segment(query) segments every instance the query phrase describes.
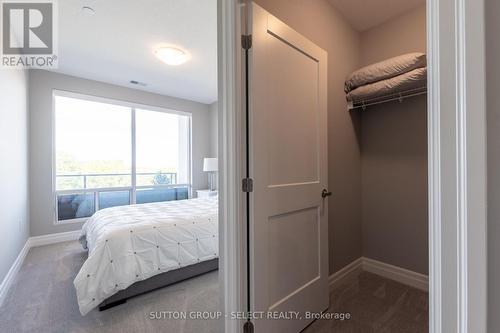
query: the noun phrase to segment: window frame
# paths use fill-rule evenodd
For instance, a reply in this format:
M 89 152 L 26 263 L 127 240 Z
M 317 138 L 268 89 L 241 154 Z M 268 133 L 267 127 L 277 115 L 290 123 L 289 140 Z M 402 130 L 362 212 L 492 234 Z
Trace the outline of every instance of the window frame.
M 188 187 L 188 198 L 192 198 L 192 163 L 193 159 L 192 154 L 192 112 L 180 111 L 167 108 L 116 99 L 85 94 L 65 90 L 53 89 L 52 94 L 52 117 L 51 121 L 52 131 L 52 177 L 53 217 L 53 225 L 80 223 L 87 221 L 88 217 L 77 218 L 65 220 L 58 220 L 57 197 L 60 194 L 84 194 L 86 193 L 94 195 L 94 210 L 96 213 L 99 209 L 99 194 L 102 192 L 129 191 L 129 205 L 136 204 L 136 194 L 137 190 L 154 188 L 163 188 Z M 65 97 L 88 101 L 108 104 L 130 108 L 131 112 L 131 182 L 130 186 L 122 187 L 91 188 L 79 189 L 57 190 L 56 143 L 56 108 L 55 104 L 56 97 Z M 187 136 L 188 158 L 187 183 L 162 185 L 136 185 L 136 109 L 179 115 L 188 117 Z

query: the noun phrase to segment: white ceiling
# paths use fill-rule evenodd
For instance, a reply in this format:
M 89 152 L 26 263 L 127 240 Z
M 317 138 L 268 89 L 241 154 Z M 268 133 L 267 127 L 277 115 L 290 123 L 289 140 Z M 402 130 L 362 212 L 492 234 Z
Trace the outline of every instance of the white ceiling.
M 54 71 L 71 75 L 205 103 L 211 103 L 217 100 L 217 39 L 216 0 L 150 0 L 146 1 L 130 0 L 65 0 L 59 2 L 59 69 Z M 153 54 L 153 48 L 164 43 L 180 47 L 191 53 L 191 59 L 185 64 L 178 66 L 169 66 L 159 61 Z M 84 5 L 95 9 L 95 15 L 83 14 L 82 9 Z M 131 80 L 147 83 L 146 87 L 130 84 Z
M 425 0 L 329 0 L 335 8 L 339 10 L 350 24 L 357 30 L 361 32 L 367 30 L 398 16 L 407 11 L 425 3 Z

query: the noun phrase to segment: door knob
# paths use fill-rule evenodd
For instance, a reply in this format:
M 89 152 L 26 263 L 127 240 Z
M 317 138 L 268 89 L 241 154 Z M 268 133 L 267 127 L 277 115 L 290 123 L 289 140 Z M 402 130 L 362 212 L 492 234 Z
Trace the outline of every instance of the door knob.
M 323 189 L 321 194 L 322 198 L 324 198 L 328 196 L 331 196 L 332 194 L 333 193 L 325 189 Z

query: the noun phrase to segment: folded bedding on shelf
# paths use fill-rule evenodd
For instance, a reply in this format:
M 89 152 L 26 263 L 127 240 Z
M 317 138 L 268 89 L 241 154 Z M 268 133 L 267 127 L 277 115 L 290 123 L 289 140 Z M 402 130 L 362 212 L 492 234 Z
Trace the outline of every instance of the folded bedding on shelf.
M 364 100 L 390 95 L 394 95 L 405 92 L 422 89 L 426 88 L 427 76 L 427 68 L 418 68 L 400 75 L 387 79 L 361 86 L 349 92 L 346 97 L 349 102 L 361 102 Z
M 379 81 L 388 79 L 414 70 L 418 68 L 426 67 L 426 55 L 423 53 L 410 53 L 391 58 L 362 68 L 352 73 L 346 80 L 344 89 L 346 93 L 348 93 L 359 87 Z

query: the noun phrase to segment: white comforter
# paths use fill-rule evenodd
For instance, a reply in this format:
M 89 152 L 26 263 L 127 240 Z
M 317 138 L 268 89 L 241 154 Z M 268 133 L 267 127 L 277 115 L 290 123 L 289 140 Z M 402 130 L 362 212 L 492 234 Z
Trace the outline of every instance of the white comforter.
M 218 257 L 218 202 L 216 197 L 116 207 L 101 210 L 95 213 L 83 226 L 81 236 L 85 238 L 88 250 L 88 257 L 74 281 L 80 312 L 84 315 L 97 306 L 105 299 L 136 282 L 164 272 Z

